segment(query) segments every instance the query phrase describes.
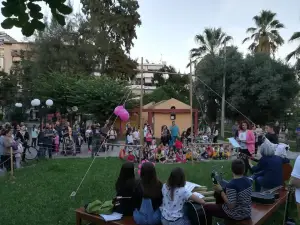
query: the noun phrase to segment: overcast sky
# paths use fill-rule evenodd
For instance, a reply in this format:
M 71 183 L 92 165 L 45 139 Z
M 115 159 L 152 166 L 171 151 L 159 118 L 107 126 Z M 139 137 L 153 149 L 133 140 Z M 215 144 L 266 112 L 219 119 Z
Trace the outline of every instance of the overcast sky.
M 267 9 L 277 13 L 277 18 L 287 27 L 279 32 L 286 41 L 286 44 L 279 48 L 277 56 L 283 59 L 288 53 L 295 49 L 298 43 L 288 43 L 288 40 L 294 31 L 300 31 L 300 0 L 294 0 L 284 1 L 276 0 L 254 0 L 250 1 L 232 0 L 169 0 L 139 0 L 140 7 L 139 12 L 141 16 L 142 24 L 137 30 L 137 40 L 135 40 L 135 45 L 131 52 L 131 57 L 136 58 L 143 57 L 151 62 L 159 62 L 161 59 L 182 72 L 189 72 L 185 67 L 189 59 L 189 50 L 197 45 L 194 42 L 194 36 L 202 32 L 205 27 L 220 27 L 229 35 L 233 36 L 234 40 L 233 44 L 238 46 L 241 51 L 247 54 L 247 48 L 250 43 L 241 44 L 242 40 L 247 36 L 245 32 L 247 28 L 254 25 L 252 18 L 262 10 Z M 23 37 L 19 29 L 4 30 L 17 40 L 22 40 Z M 76 11 L 80 10 L 80 0 L 73 0 L 73 5 Z M 1 14 L 1 21 L 4 19 Z

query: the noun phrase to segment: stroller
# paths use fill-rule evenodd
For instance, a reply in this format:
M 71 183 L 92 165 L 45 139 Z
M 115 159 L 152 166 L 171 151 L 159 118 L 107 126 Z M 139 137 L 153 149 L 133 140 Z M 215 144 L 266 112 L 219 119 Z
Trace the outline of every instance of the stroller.
M 63 143 L 64 147 L 63 145 L 63 151 L 60 153 L 66 156 L 68 155 L 72 155 L 74 156 L 76 155 L 76 151 L 75 142 L 73 138 L 74 137 L 72 137 L 68 136 L 64 137 Z

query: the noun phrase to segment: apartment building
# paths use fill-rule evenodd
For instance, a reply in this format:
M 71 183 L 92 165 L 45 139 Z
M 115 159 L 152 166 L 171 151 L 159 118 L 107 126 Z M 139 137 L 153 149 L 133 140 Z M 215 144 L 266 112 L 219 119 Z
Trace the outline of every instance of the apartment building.
M 9 73 L 11 69 L 14 64 L 18 64 L 21 60 L 22 55 L 23 55 L 29 52 L 30 50 L 31 43 L 25 42 L 19 42 L 4 32 L 0 32 L 0 70 L 5 71 L 3 72 Z
M 154 76 L 155 71 L 157 71 L 166 66 L 166 62 L 162 61 L 161 63 L 148 63 L 148 62 L 143 64 L 143 71 L 147 71 L 143 73 L 143 83 L 144 81 L 143 89 L 145 94 L 153 92 L 156 88 L 155 84 L 153 84 L 152 79 Z M 132 91 L 135 95 L 139 96 L 141 92 L 141 73 L 138 73 L 135 78 L 131 85 Z M 139 70 L 141 70 L 141 65 L 139 64 L 137 68 Z M 163 75 L 166 76 L 168 75 Z

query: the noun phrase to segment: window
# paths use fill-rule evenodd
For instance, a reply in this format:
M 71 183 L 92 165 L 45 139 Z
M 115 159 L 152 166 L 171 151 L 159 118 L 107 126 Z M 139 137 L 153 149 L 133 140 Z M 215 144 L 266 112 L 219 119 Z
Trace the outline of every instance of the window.
M 0 48 L 0 57 L 4 57 L 4 48 Z

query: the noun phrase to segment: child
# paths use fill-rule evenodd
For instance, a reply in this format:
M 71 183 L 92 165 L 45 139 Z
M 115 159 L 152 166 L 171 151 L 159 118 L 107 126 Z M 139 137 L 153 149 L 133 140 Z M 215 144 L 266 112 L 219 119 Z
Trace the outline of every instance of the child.
M 21 156 L 23 152 L 23 146 L 21 142 L 17 142 L 17 150 L 15 152 L 15 161 L 17 170 L 19 168 L 21 168 Z
M 56 133 L 54 138 L 55 150 L 55 151 L 57 155 L 59 151 L 59 146 L 60 138 L 58 134 L 59 133 Z
M 213 186 L 215 192 L 221 197 L 224 203 L 222 204 L 208 204 L 204 205 L 206 216 L 207 225 L 212 225 L 212 217 L 214 216 L 228 220 L 234 220 L 236 221 L 251 218 L 251 203 L 252 183 L 249 178 L 248 178 L 243 175 L 245 171 L 245 166 L 244 162 L 240 159 L 236 159 L 232 161 L 231 170 L 233 174 L 233 179 L 226 185 L 225 192 L 219 184 Z
M 157 151 L 156 158 L 156 162 L 160 162 L 163 163 L 167 160 L 166 159 L 164 155 L 164 151 L 160 148 L 158 148 Z
M 219 152 L 219 158 L 221 159 L 225 158 L 224 149 L 223 145 L 220 145 Z
M 205 204 L 204 200 L 198 197 L 190 191 L 185 188 L 185 182 L 186 184 L 185 176 L 184 172 L 182 168 L 177 167 L 173 169 L 168 179 L 167 183 L 163 185 L 162 191 L 163 197 L 163 202 L 160 208 L 162 215 L 162 225 L 166 225 L 189 224 L 189 220 L 185 217 L 183 208 L 185 201 L 191 200 L 199 204 Z
M 127 157 L 127 161 L 131 162 L 135 162 L 135 156 L 133 154 L 132 149 L 129 149 L 128 152 L 129 152 Z
M 150 129 L 147 129 L 147 132 L 145 138 L 147 146 L 148 146 L 149 148 L 152 143 L 152 141 L 153 137 Z
M 83 143 L 84 140 L 82 136 L 81 137 L 81 133 L 78 133 L 78 135 L 75 142 L 76 146 L 76 153 L 81 153 L 81 147 Z
M 176 151 L 181 150 L 183 148 L 183 144 L 182 143 L 177 136 L 175 143 L 174 142 L 174 146 Z
M 176 162 L 176 157 L 173 149 L 170 149 L 168 153 L 167 160 L 167 162 L 171 163 Z
M 186 158 L 182 151 L 182 149 L 180 149 L 176 154 L 176 162 L 179 163 L 186 163 Z
M 157 147 L 155 138 L 153 139 L 152 140 L 150 147 L 150 151 L 154 151 Z M 160 146 L 161 148 L 161 145 Z
M 133 137 L 131 129 L 130 128 L 127 132 L 126 137 L 127 145 L 133 145 Z

